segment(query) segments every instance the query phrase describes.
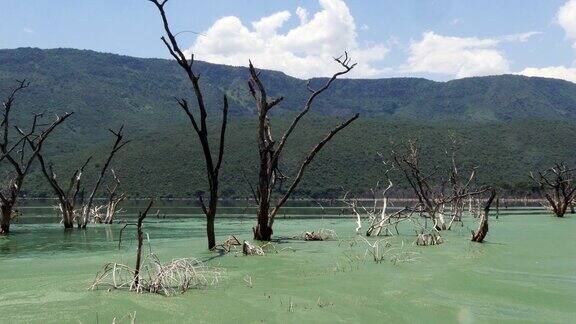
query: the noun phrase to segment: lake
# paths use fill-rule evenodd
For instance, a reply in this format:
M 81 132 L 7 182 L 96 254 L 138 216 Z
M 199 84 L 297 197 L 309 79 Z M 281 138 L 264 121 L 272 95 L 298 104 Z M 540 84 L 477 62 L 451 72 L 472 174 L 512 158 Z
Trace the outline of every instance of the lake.
M 419 247 L 412 245 L 415 237 L 408 227 L 402 230 L 403 236 L 388 239 L 393 247 L 400 247 L 414 254 L 416 260 L 404 263 L 375 263 L 369 258 L 363 259 L 367 246 L 355 239 L 355 221 L 340 204 L 301 202 L 291 204 L 276 222 L 275 236 L 285 238 L 276 246 L 289 249 L 259 257 L 247 257 L 231 253 L 221 256 L 205 250 L 204 223 L 194 202 L 160 203 L 153 208 L 145 227 L 151 249 L 164 261 L 181 257 L 195 257 L 206 261 L 208 265 L 225 269 L 224 278 L 218 285 L 172 297 L 121 291 L 88 290 L 96 274 L 105 262 L 115 261 L 134 265 L 134 229 L 125 231 L 122 248 L 118 248 L 119 231 L 122 225 L 92 225 L 86 230 L 64 231 L 51 207 L 44 202 L 28 202 L 20 209 L 24 214 L 12 228 L 12 235 L 0 239 L 0 307 L 3 322 L 82 323 L 111 323 L 114 317 L 121 318 L 135 311 L 137 323 L 177 322 L 236 323 L 369 322 L 418 322 L 453 323 L 517 322 L 573 322 L 576 317 L 576 242 L 576 218 L 571 215 L 564 219 L 551 218 L 540 207 L 502 207 L 498 220 L 492 216 L 486 244 L 477 244 L 469 241 L 470 230 L 476 226 L 475 219 L 465 219 L 465 226 L 444 232 L 445 243 L 439 246 Z M 234 233 L 239 238 L 249 240 L 255 216 L 252 208 L 241 202 L 222 203 L 216 226 L 219 241 Z M 302 232 L 321 228 L 333 229 L 338 233 L 339 240 L 320 242 L 305 242 L 286 239 Z M 126 213 L 119 216 L 130 220 L 144 202 L 129 204 Z

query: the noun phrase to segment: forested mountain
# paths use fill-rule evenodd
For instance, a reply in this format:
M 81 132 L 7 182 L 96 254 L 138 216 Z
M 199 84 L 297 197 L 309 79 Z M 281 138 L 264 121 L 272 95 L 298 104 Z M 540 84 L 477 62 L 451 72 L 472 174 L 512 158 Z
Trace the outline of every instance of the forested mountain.
M 399 78 L 372 80 L 340 80 L 322 97 L 290 143 L 283 164 L 288 174 L 314 142 L 342 117 L 359 111 L 361 118 L 329 144 L 309 172 L 300 191 L 301 196 L 337 196 L 344 190 L 364 191 L 381 177 L 382 167 L 376 152 L 388 153 L 393 146 L 409 138 L 418 137 L 425 148 L 428 163 L 433 164 L 445 159 L 444 150 L 451 136 L 459 137 L 462 147 L 462 158 L 467 164 L 480 166 L 480 177 L 484 182 L 495 183 L 507 188 L 528 189 L 527 171 L 560 160 L 576 162 L 573 154 L 576 131 L 576 84 L 558 80 L 507 75 L 440 82 L 414 78 Z M 43 50 L 23 48 L 12 50 L 0 50 L 0 94 L 3 98 L 15 79 L 28 79 L 33 84 L 18 100 L 15 112 L 16 124 L 24 124 L 32 112 L 45 112 L 47 117 L 59 112 L 74 111 L 74 115 L 49 142 L 46 148 L 57 170 L 67 170 L 80 163 L 83 157 L 94 154 L 97 162 L 107 148 L 108 128 L 126 124 L 127 136 L 134 140 L 114 163 L 128 192 L 136 196 L 193 196 L 196 191 L 204 189 L 203 167 L 198 145 L 185 116 L 176 105 L 174 98 L 191 95 L 182 74 L 175 62 L 159 59 L 145 59 L 70 49 Z M 255 130 L 253 122 L 253 102 L 247 90 L 248 69 L 197 62 L 210 111 L 220 112 L 223 93 L 230 97 L 232 116 L 222 184 L 224 197 L 248 196 L 249 192 L 248 180 L 255 180 Z M 279 131 L 302 105 L 307 95 L 306 82 L 275 71 L 263 71 L 263 80 L 273 96 L 284 95 L 286 99 L 276 112 L 275 127 Z M 28 195 L 51 195 L 39 173 L 33 173 L 24 189 Z M 313 86 L 322 80 L 312 80 Z M 63 171 L 62 179 L 69 176 Z
M 174 96 L 190 95 L 183 75 L 174 61 L 156 59 L 145 59 L 86 51 L 67 49 L 46 50 L 22 48 L 13 50 L 0 50 L 0 89 L 7 89 L 15 78 L 32 80 L 34 86 L 26 97 L 27 109 L 52 111 L 78 111 L 75 124 L 89 126 L 93 121 L 98 123 L 122 120 L 141 126 L 150 124 L 152 118 L 158 123 L 178 122 L 181 114 L 174 114 Z M 479 77 L 440 82 L 414 78 L 398 78 L 367 80 L 339 79 L 324 97 L 318 101 L 315 111 L 322 114 L 337 115 L 359 112 L 363 116 L 405 117 L 421 121 L 438 120 L 461 120 L 481 122 L 486 121 L 494 122 L 536 118 L 552 120 L 576 119 L 576 84 L 559 80 L 510 75 Z M 248 70 L 243 68 L 197 62 L 209 108 L 219 110 L 224 92 L 230 97 L 233 113 L 241 115 L 251 115 L 255 106 L 247 90 Z M 293 78 L 279 72 L 264 71 L 263 79 L 273 96 L 283 95 L 287 100 L 279 107 L 278 111 L 293 111 L 298 109 L 307 95 L 306 81 Z M 314 85 L 320 80 L 312 80 Z

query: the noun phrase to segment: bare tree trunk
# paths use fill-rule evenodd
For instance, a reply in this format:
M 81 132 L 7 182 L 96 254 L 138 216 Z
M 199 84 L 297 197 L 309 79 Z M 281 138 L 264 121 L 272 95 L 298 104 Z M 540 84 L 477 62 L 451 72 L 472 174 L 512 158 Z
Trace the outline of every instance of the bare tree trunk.
M 549 205 L 549 209 L 553 212 L 556 217 L 564 217 L 569 206 L 572 212 L 572 205 L 576 197 L 576 193 L 575 170 L 567 168 L 565 164 L 559 163 L 543 172 L 538 172 L 538 175 L 534 175 L 531 171 L 529 176 L 539 185 L 542 196 L 545 198 Z
M 3 204 L 1 205 L 0 206 L 1 211 L 0 228 L 0 235 L 5 235 L 9 234 L 10 230 L 10 224 L 12 216 L 13 210 L 13 205 L 9 204 Z
M 259 209 L 257 216 L 257 226 L 253 228 L 254 238 L 255 240 L 264 241 L 270 241 L 273 233 L 273 229 L 269 225 L 269 220 L 268 209 L 265 212 Z M 261 206 L 264 208 L 266 206 Z
M 10 134 L 11 126 L 10 114 L 17 94 L 21 91 L 29 87 L 30 83 L 24 80 L 22 81 L 17 81 L 17 85 L 11 92 L 7 99 L 2 102 L 3 112 L 0 124 L 0 161 L 6 159 L 12 167 L 15 174 L 9 183 L 7 187 L 0 191 L 0 235 L 7 235 L 10 231 L 10 223 L 13 217 L 15 205 L 21 190 L 25 178 L 29 172 L 32 164 L 40 152 L 43 144 L 55 128 L 73 114 L 67 113 L 61 117 L 57 115 L 55 121 L 50 124 L 44 125 L 39 125 L 38 122 L 42 115 L 38 114 L 33 115 L 31 127 L 29 131 L 25 131 L 17 126 L 14 126 L 20 138 L 15 144 L 10 144 L 12 137 Z M 43 131 L 37 131 L 40 126 L 47 126 Z M 12 152 L 18 147 L 17 153 Z
M 65 229 L 70 229 L 74 228 L 75 212 L 74 208 L 71 204 L 66 201 L 59 203 L 59 208 L 61 209 L 63 224 Z
M 76 204 L 77 196 L 80 190 L 80 182 L 84 169 L 91 159 L 91 157 L 87 159 L 85 163 L 80 168 L 75 171 L 70 180 L 67 190 L 64 190 L 59 182 L 58 182 L 56 174 L 51 165 L 46 165 L 43 155 L 39 152 L 37 157 L 41 167 L 44 176 L 52 188 L 59 201 L 59 206 L 62 217 L 62 221 L 65 229 L 70 229 L 74 227 L 74 223 L 76 219 L 76 212 L 75 208 Z
M 335 128 L 309 152 L 300 166 L 297 174 L 289 188 L 274 205 L 271 204 L 272 194 L 277 184 L 286 178 L 279 169 L 279 160 L 286 143 L 289 137 L 300 121 L 311 109 L 316 98 L 331 86 L 334 81 L 340 76 L 346 74 L 352 70 L 356 64 L 351 64 L 349 56 L 346 54 L 334 60 L 342 67 L 342 71 L 336 73 L 317 90 L 312 89 L 308 83 L 310 95 L 303 108 L 295 118 L 282 136 L 278 144 L 273 139 L 269 119 L 269 111 L 285 99 L 281 97 L 269 101 L 265 88 L 258 74 L 251 61 L 249 65 L 250 75 L 249 87 L 250 92 L 256 103 L 258 114 L 258 146 L 260 159 L 259 166 L 258 190 L 255 197 L 258 203 L 257 224 L 253 229 L 254 239 L 264 241 L 270 241 L 272 235 L 275 216 L 295 190 L 301 181 L 305 171 L 316 155 L 337 133 L 358 118 L 357 114 Z
M 108 194 L 108 201 L 106 207 L 106 214 L 104 218 L 104 224 L 112 224 L 114 220 L 117 209 L 118 204 L 119 204 L 126 199 L 126 195 L 123 193 L 118 194 L 117 191 L 120 185 L 120 181 L 115 172 L 113 168 L 111 171 L 114 179 L 115 183 L 111 188 L 109 187 L 107 188 Z
M 206 206 L 200 194 L 198 198 L 206 218 L 206 231 L 208 242 L 208 248 L 213 249 L 216 245 L 214 226 L 215 217 L 217 212 L 218 201 L 219 179 L 220 172 L 223 160 L 228 111 L 228 100 L 225 94 L 223 101 L 222 120 L 221 125 L 217 159 L 214 161 L 212 153 L 206 121 L 208 115 L 199 81 L 201 77 L 193 71 L 194 57 L 193 53 L 189 60 L 181 49 L 176 39 L 176 35 L 172 33 L 168 21 L 164 7 L 169 0 L 148 0 L 155 5 L 161 16 L 163 25 L 167 38 L 163 36 L 161 39 L 171 55 L 185 72 L 192 86 L 197 105 L 199 112 L 199 120 L 195 117 L 188 104 L 187 100 L 183 99 L 178 100 L 179 105 L 186 113 L 196 133 L 201 144 L 205 161 L 206 171 L 209 189 L 209 199 L 208 206 Z
M 20 189 L 23 183 L 24 175 L 18 174 L 9 184 L 7 190 L 7 194 L 0 197 L 0 209 L 1 213 L 0 228 L 0 235 L 5 235 L 9 234 L 10 230 L 10 225 L 11 221 L 14 216 L 14 207 L 20 192 Z
M 93 201 L 101 183 L 105 175 L 108 168 L 117 152 L 122 149 L 122 148 L 131 141 L 123 141 L 123 131 L 124 125 L 122 125 L 118 131 L 109 130 L 116 138 L 112 148 L 100 172 L 97 180 L 88 199 L 88 202 L 83 206 L 82 211 L 82 221 L 78 223 L 78 228 L 85 229 L 87 225 L 91 220 L 91 214 L 93 211 Z
M 474 242 L 482 243 L 484 240 L 489 230 L 489 226 L 488 221 L 491 205 L 496 195 L 496 190 L 492 188 L 490 196 L 484 207 L 484 213 L 481 215 L 478 229 L 474 232 L 472 232 L 471 240 Z
M 215 218 L 217 209 L 217 205 L 218 197 L 214 198 L 211 196 L 207 214 L 206 215 L 206 231 L 208 243 L 208 249 L 212 249 L 216 246 L 215 229 Z
M 147 207 L 144 211 L 139 213 L 137 224 L 137 247 L 136 262 L 134 276 L 134 287 L 132 288 L 138 289 L 139 283 L 139 278 L 141 267 L 142 257 L 143 235 L 143 229 L 142 231 L 143 222 L 146 217 L 148 212 L 152 206 L 154 200 L 151 200 Z

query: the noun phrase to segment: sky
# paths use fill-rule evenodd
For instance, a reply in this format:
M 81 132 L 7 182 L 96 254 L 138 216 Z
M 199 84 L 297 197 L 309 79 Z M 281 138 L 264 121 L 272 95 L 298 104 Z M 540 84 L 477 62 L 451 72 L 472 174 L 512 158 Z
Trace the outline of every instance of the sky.
M 289 75 L 301 78 L 328 76 L 339 69 L 333 58 L 347 51 L 358 64 L 349 78 L 423 77 L 441 81 L 474 76 L 506 74 L 552 77 L 576 82 L 576 0 L 273 0 L 168 0 L 166 10 L 181 45 L 198 60 L 245 67 L 250 58 L 257 67 L 282 71 Z M 78 48 L 141 57 L 170 58 L 159 38 L 163 32 L 160 18 L 153 4 L 144 0 L 1 0 L 0 15 L 0 48 L 34 47 L 45 48 Z

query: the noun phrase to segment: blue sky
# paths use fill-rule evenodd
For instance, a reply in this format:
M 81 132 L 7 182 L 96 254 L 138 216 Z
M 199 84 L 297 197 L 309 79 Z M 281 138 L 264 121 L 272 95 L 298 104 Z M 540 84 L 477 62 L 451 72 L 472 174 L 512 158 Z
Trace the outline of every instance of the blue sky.
M 261 67 L 281 70 L 301 78 L 330 74 L 336 68 L 329 59 L 348 49 L 360 64 L 353 77 L 421 76 L 441 80 L 480 75 L 511 73 L 557 77 L 576 82 L 576 0 L 302 0 L 296 1 L 272 0 L 214 0 L 206 1 L 170 0 L 166 8 L 175 31 L 196 31 L 204 34 L 182 33 L 179 37 L 182 46 L 195 53 L 198 59 L 233 65 L 246 65 L 248 57 Z M 3 0 L 0 16 L 0 48 L 32 47 L 49 48 L 64 47 L 96 50 L 140 57 L 169 57 L 159 38 L 162 33 L 159 17 L 153 5 L 145 0 L 107 0 L 89 1 L 67 0 Z

